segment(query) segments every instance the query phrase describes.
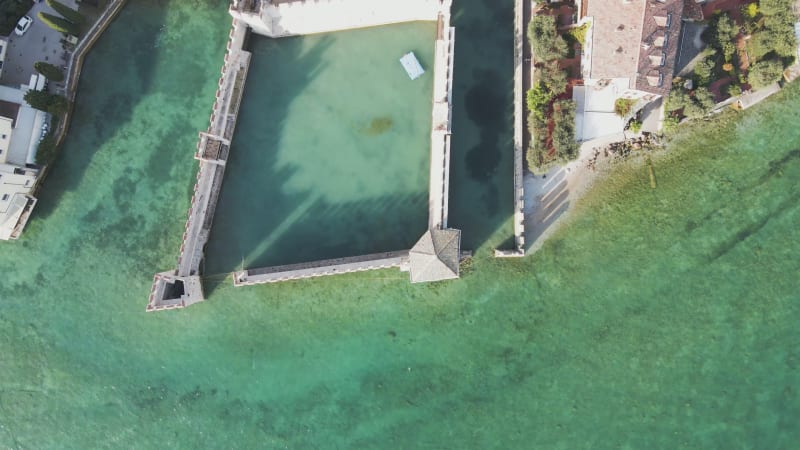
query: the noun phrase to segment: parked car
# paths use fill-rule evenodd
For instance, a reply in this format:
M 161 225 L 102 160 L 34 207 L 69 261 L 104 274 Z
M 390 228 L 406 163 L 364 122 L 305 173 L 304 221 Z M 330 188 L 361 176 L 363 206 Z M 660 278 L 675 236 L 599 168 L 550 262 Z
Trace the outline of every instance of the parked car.
M 23 36 L 30 27 L 33 21 L 31 17 L 26 15 L 21 18 L 18 22 L 14 30 L 15 34 L 19 36 Z

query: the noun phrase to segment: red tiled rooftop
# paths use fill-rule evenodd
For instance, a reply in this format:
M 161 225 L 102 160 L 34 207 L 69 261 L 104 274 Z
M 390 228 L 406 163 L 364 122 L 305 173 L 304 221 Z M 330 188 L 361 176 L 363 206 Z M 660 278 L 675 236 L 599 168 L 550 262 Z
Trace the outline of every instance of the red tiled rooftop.
M 589 78 L 597 79 L 606 78 L 631 78 L 636 74 L 639 55 L 639 50 L 642 34 L 642 24 L 646 4 L 644 0 L 589 0 L 585 14 L 592 19 L 592 51 Z
M 680 30 L 684 4 L 682 0 L 666 0 L 662 1 L 647 1 L 639 47 L 640 56 L 638 62 L 635 87 L 643 91 L 661 95 L 664 95 L 670 91 L 679 44 Z

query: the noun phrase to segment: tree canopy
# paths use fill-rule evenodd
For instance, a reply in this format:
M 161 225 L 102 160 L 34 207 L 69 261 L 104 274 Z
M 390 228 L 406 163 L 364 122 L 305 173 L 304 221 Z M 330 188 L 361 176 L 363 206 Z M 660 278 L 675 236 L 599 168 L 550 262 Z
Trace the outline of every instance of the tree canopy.
M 750 70 L 748 79 L 752 87 L 756 89 L 765 87 L 777 81 L 781 78 L 783 71 L 783 64 L 778 60 L 765 60 L 757 63 Z
M 37 16 L 40 20 L 51 28 L 59 32 L 76 35 L 80 34 L 80 27 L 74 23 L 60 17 L 40 11 Z
M 29 89 L 24 96 L 24 100 L 34 108 L 37 109 L 59 115 L 65 113 L 69 106 L 68 100 L 62 96 L 32 89 Z
M 76 10 L 58 1 L 54 0 L 46 0 L 47 5 L 53 9 L 67 20 L 78 25 L 82 25 L 85 21 L 85 17 Z
M 64 75 L 62 71 L 59 67 L 49 63 L 40 61 L 34 64 L 34 69 L 38 72 L 43 75 L 49 80 L 56 82 L 64 81 Z
M 528 37 L 531 44 L 535 60 L 543 62 L 563 58 L 567 53 L 567 45 L 563 38 L 557 33 L 555 17 L 546 15 L 536 15 L 530 23 L 528 29 Z

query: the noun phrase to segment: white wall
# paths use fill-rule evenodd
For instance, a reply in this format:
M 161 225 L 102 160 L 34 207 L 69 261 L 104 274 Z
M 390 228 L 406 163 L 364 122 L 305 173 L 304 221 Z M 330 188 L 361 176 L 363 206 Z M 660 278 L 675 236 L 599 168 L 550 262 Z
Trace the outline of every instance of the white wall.
M 317 1 L 301 1 L 263 6 L 260 13 L 242 13 L 232 9 L 231 13 L 234 17 L 247 23 L 256 33 L 274 37 L 311 34 L 421 20 L 436 20 L 439 12 L 448 11 L 452 0 L 319 0 Z

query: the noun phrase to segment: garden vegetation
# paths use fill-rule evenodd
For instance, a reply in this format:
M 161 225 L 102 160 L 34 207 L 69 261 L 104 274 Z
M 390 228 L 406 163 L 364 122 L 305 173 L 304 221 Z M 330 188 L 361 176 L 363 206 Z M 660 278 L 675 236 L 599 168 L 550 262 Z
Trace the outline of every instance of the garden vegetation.
M 55 15 L 39 11 L 38 16 L 40 20 L 51 28 L 59 32 L 77 36 L 81 34 L 82 27 L 86 20 L 84 16 L 77 11 L 71 8 L 66 5 L 55 0 L 47 0 L 47 4 L 57 12 L 60 16 Z
M 29 9 L 33 6 L 33 0 L 0 0 L 0 33 L 4 36 L 10 35 L 20 18 L 24 16 Z
M 710 112 L 717 100 L 709 89 L 718 89 L 722 96 L 735 96 L 751 89 L 758 90 L 781 80 L 784 70 L 794 62 L 797 49 L 793 26 L 795 16 L 792 10 L 793 0 L 761 0 L 744 6 L 741 10 L 741 19 L 738 23 L 727 13 L 718 13 L 710 19 L 708 29 L 702 34 L 708 45 L 688 80 L 676 79 L 666 101 L 667 116 L 664 127 L 668 130 L 681 120 L 699 118 Z
M 69 105 L 69 101 L 63 96 L 55 94 L 51 94 L 47 92 L 30 89 L 24 94 L 24 100 L 34 108 L 37 109 L 48 112 L 54 115 L 63 115 L 68 109 Z
M 526 102 L 528 109 L 528 127 L 532 139 L 529 147 L 526 151 L 526 159 L 530 170 L 542 170 L 555 163 L 568 161 L 577 157 L 578 147 L 575 137 L 574 119 L 576 106 L 573 101 L 561 98 L 567 91 L 568 75 L 559 65 L 559 60 L 568 56 L 569 48 L 566 40 L 558 33 L 555 17 L 541 14 L 533 17 L 528 28 L 528 37 L 533 53 L 534 65 L 534 82 L 532 88 L 526 93 Z M 585 36 L 585 31 L 576 31 L 572 39 L 579 43 Z
M 64 80 L 64 75 L 62 71 L 59 67 L 49 63 L 40 61 L 34 64 L 34 69 L 39 73 L 45 76 L 49 81 L 59 82 Z

